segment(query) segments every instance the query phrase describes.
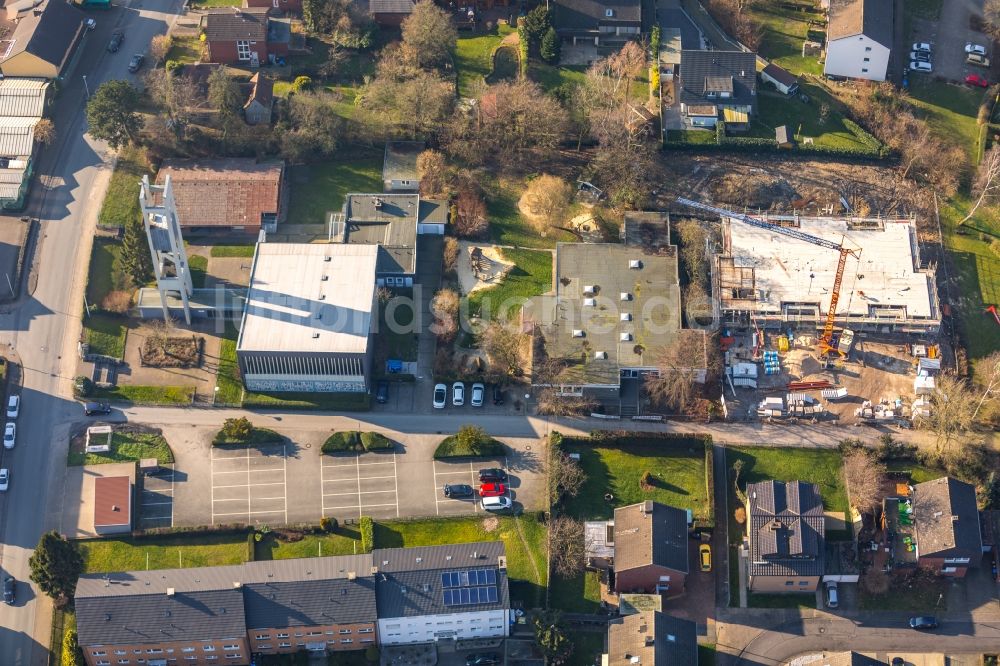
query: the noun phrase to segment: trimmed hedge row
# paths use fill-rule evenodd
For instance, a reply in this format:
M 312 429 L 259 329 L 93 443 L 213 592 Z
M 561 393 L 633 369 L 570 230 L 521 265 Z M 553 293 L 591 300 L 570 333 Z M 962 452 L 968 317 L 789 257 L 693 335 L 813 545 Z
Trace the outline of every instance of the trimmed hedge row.
M 357 431 L 342 431 L 332 433 L 323 444 L 321 449 L 324 454 L 329 454 L 342 452 L 392 450 L 395 444 L 388 438 L 380 433 L 367 431 L 363 432 Z
M 361 548 L 364 553 L 368 553 L 372 552 L 374 545 L 374 520 L 369 516 L 362 516 L 359 521 L 359 529 L 361 537 Z
M 758 137 L 739 137 L 726 135 L 724 121 L 718 121 L 716 125 L 716 143 L 694 143 L 686 141 L 678 141 L 667 139 L 664 143 L 665 148 L 675 150 L 744 152 L 776 152 L 780 150 L 776 140 Z M 868 160 L 881 160 L 890 156 L 890 150 L 877 139 L 854 122 L 845 118 L 845 125 L 867 148 L 837 148 L 813 144 L 809 145 L 799 144 L 787 154 L 818 154 Z

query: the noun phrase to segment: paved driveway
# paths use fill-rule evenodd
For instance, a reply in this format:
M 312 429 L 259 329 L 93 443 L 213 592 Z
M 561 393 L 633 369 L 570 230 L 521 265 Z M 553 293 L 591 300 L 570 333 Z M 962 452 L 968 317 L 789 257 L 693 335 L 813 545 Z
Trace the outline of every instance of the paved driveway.
M 976 73 L 992 80 L 989 70 L 966 64 L 964 48 L 966 43 L 971 42 L 986 46 L 991 60 L 995 60 L 996 54 L 991 52 L 991 40 L 982 33 L 970 29 L 970 16 L 982 16 L 983 0 L 943 0 L 941 15 L 937 20 L 917 19 L 913 21 L 911 33 L 902 45 L 906 52 L 899 60 L 902 67 L 908 67 L 908 58 L 909 48 L 913 42 L 930 42 L 934 48 L 934 75 L 953 81 L 962 82 L 968 74 Z M 921 75 L 913 73 L 912 78 Z

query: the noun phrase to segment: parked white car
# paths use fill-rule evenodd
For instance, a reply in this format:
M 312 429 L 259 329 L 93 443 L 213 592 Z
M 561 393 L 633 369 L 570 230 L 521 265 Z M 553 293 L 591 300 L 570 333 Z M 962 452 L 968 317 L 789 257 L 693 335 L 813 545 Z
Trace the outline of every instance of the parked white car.
M 965 53 L 970 54 L 986 55 L 986 47 L 982 45 L 971 43 L 967 43 L 965 46 Z
M 6 414 L 7 418 L 11 419 L 15 419 L 18 417 L 20 400 L 18 395 L 13 395 L 9 397 Z
M 486 511 L 499 511 L 508 510 L 512 507 L 512 503 L 509 497 L 505 496 L 499 496 L 495 497 L 486 497 L 482 498 L 481 503 L 482 508 Z
M 4 448 L 9 450 L 14 448 L 16 435 L 16 423 L 7 423 L 5 426 L 3 441 Z
M 916 61 L 911 61 L 909 67 L 910 71 L 925 72 L 932 72 L 933 70 L 932 64 L 928 62 Z
M 9 468 L 0 469 L 0 492 L 5 492 L 8 490 L 9 482 Z
M 447 388 L 445 384 L 436 384 L 434 389 L 433 398 L 433 407 L 436 409 L 442 409 L 446 406 L 447 398 Z
M 452 387 L 453 393 L 452 402 L 453 406 L 464 406 L 465 387 L 463 382 L 454 382 Z
M 930 43 L 925 43 L 922 42 L 918 43 L 913 43 L 911 49 L 913 51 L 923 51 L 928 52 L 932 51 L 932 47 Z
M 471 388 L 471 392 L 470 403 L 472 407 L 482 407 L 484 403 L 485 391 L 485 384 L 476 381 Z

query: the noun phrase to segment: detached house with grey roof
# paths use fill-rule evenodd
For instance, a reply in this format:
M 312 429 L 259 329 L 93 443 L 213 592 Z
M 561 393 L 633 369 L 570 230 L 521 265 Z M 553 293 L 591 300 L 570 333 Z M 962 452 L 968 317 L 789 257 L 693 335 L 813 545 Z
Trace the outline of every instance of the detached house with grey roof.
M 751 118 L 756 109 L 756 57 L 754 53 L 739 51 L 682 50 L 679 71 L 679 81 L 676 85 L 676 93 L 680 106 L 681 113 L 687 125 L 694 128 L 714 128 L 720 120 L 725 121 L 727 129 L 741 131 L 749 129 Z
M 748 573 L 749 589 L 753 592 L 814 592 L 823 576 L 825 563 L 824 512 L 818 486 L 800 481 L 770 481 L 748 484 L 746 491 L 747 505 L 747 537 L 749 549 Z
M 890 0 L 831 0 L 829 14 L 824 74 L 828 76 L 885 81 L 893 40 L 894 3 Z
M 574 44 L 592 44 L 599 47 L 619 48 L 629 41 L 639 38 L 642 30 L 642 3 L 638 0 L 553 0 L 552 9 L 552 23 L 562 41 Z
M 505 637 L 509 632 L 509 611 L 510 607 L 505 548 L 502 541 L 415 548 L 376 549 L 372 554 L 374 562 L 379 641 L 383 645 L 430 642 L 445 639 L 465 640 L 469 639 Z
M 912 518 L 914 535 L 913 544 L 918 564 L 941 575 L 956 577 L 964 577 L 970 567 L 978 566 L 982 558 L 983 545 L 977 500 L 974 486 L 950 477 L 944 477 L 915 485 L 912 494 Z

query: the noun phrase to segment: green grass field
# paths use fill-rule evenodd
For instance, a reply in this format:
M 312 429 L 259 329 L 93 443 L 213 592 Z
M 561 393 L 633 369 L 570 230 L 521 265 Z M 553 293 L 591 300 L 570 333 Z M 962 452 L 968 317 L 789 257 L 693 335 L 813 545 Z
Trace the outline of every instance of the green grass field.
M 119 153 L 108 187 L 107 193 L 101 207 L 98 223 L 102 226 L 118 226 L 123 227 L 131 220 L 138 220 L 141 214 L 139 209 L 138 196 L 139 183 L 143 175 L 148 175 L 153 179 L 153 173 L 148 164 L 143 149 L 128 147 Z
M 717 483 L 727 483 L 729 495 L 729 535 L 731 543 L 737 543 L 745 530 L 744 526 L 737 525 L 733 519 L 733 511 L 739 504 L 732 481 L 732 467 L 736 460 L 743 460 L 743 466 L 739 479 L 741 488 L 745 488 L 747 484 L 771 479 L 783 481 L 803 481 L 818 484 L 825 510 L 839 512 L 849 516 L 849 505 L 842 477 L 840 452 L 834 449 L 811 449 L 764 447 L 731 447 L 726 449 L 727 459 L 726 463 L 729 479 L 716 479 Z
M 492 71 L 491 54 L 506 35 L 513 33 L 514 29 L 506 25 L 498 25 L 492 32 L 480 35 L 462 35 L 457 41 L 454 59 L 458 83 L 458 93 L 460 97 L 473 97 L 479 84 L 483 83 L 485 79 Z
M 337 161 L 290 167 L 291 195 L 287 220 L 289 224 L 325 224 L 327 211 L 341 211 L 347 193 L 358 193 L 381 192 L 383 188 L 381 175 L 383 156 L 381 152 L 377 154 L 362 155 L 348 161 Z
M 548 251 L 501 249 L 505 259 L 514 263 L 514 266 L 501 282 L 492 287 L 474 292 L 468 297 L 470 315 L 479 315 L 488 322 L 494 314 L 504 320 L 516 315 L 525 299 L 548 292 L 552 289 L 552 254 Z
M 89 346 L 90 353 L 107 356 L 114 358 L 123 358 L 124 354 L 127 332 L 127 320 L 123 317 L 115 315 L 107 315 L 96 312 L 88 317 L 84 316 L 83 325 L 83 332 L 84 340 Z
M 255 244 L 247 244 L 243 245 L 222 245 L 212 246 L 210 252 L 210 256 L 214 258 L 231 257 L 246 258 L 250 258 L 254 256 L 255 248 Z
M 203 44 L 198 37 L 183 37 L 173 36 L 172 41 L 172 45 L 166 56 L 166 60 L 173 60 L 185 64 L 201 61 L 203 56 Z M 219 7 L 228 5 L 239 6 L 236 0 L 206 0 L 209 2 L 218 1 L 222 3 Z
M 91 397 L 109 400 L 113 402 L 137 405 L 186 405 L 192 402 L 195 390 L 193 386 L 153 386 L 119 385 L 111 388 L 95 388 Z
M 821 22 L 825 19 L 817 6 L 813 12 L 803 12 L 788 8 L 779 3 L 754 3 L 748 7 L 752 17 L 762 24 L 764 32 L 759 51 L 760 55 L 795 74 L 822 74 L 822 67 L 816 56 L 802 56 L 802 45 L 810 31 L 809 20 Z M 812 27 L 820 36 L 824 31 L 822 26 Z
M 238 564 L 248 560 L 248 551 L 246 533 L 230 534 L 181 534 L 139 539 L 130 538 L 85 540 L 76 542 L 83 556 L 85 573 L 98 573 L 131 570 L 160 569 L 184 568 Z
M 168 464 L 174 462 L 174 457 L 168 444 L 162 436 L 154 433 L 143 433 L 116 431 L 112 434 L 111 451 L 107 453 L 86 453 L 83 449 L 85 440 L 81 440 L 79 448 L 71 446 L 68 454 L 67 465 L 73 466 L 136 461 L 146 458 L 156 458 L 159 464 Z
M 558 229 L 550 229 L 545 237 L 541 236 L 520 213 L 517 204 L 524 189 L 524 182 L 502 179 L 494 184 L 486 197 L 491 238 L 495 243 L 530 248 L 554 248 L 557 242 L 564 241 L 571 242 L 577 239 L 571 233 Z
M 813 137 L 815 145 L 841 149 L 864 149 L 868 147 L 844 125 L 844 117 L 838 110 L 839 105 L 821 87 L 801 82 L 801 90 L 811 98 L 807 104 L 796 97 L 789 97 L 773 91 L 765 90 L 758 95 L 758 111 L 753 120 L 750 135 L 771 139 L 775 138 L 775 128 L 786 124 L 800 142 L 803 137 Z M 826 122 L 819 122 L 819 111 L 822 104 L 827 104 L 830 110 Z
M 242 397 L 243 387 L 240 381 L 236 351 L 238 332 L 233 324 L 229 324 L 220 345 L 219 360 L 216 383 L 215 403 L 223 405 L 239 405 Z
M 912 76 L 910 82 L 909 93 L 914 106 L 922 113 L 933 131 L 947 141 L 957 144 L 964 148 L 969 157 L 971 165 L 978 163 L 979 143 L 979 128 L 976 122 L 978 107 L 983 95 L 981 90 L 934 80 L 920 76 Z
M 354 527 L 340 526 L 335 534 L 307 534 L 299 541 L 282 541 L 272 537 L 266 538 L 256 543 L 255 552 L 255 560 L 273 560 L 336 555 L 349 555 L 361 552 L 360 545 L 360 534 Z
M 571 578 L 564 578 L 554 572 L 549 585 L 549 602 L 551 608 L 557 608 L 565 612 L 584 613 L 596 613 L 600 608 L 600 581 L 597 573 L 593 571 L 585 571 Z
M 200 255 L 191 255 L 188 260 L 193 287 L 196 289 L 204 288 L 207 276 L 208 258 Z
M 649 500 L 684 509 L 691 509 L 695 518 L 701 521 L 709 520 L 713 514 L 707 493 L 704 444 L 698 439 L 684 440 L 643 439 L 638 435 L 626 446 L 611 446 L 594 443 L 587 439 L 567 438 L 563 439 L 563 448 L 567 453 L 580 453 L 582 466 L 587 474 L 587 481 L 576 497 L 565 501 L 565 512 L 579 519 L 584 520 L 612 518 L 615 508 Z M 647 470 L 653 477 L 652 490 L 644 490 L 640 485 L 640 479 Z M 612 502 L 605 501 L 604 496 L 607 492 L 615 496 Z
M 130 290 L 130 284 L 122 264 L 122 246 L 120 242 L 106 238 L 96 238 L 93 244 L 88 272 L 88 280 L 86 290 L 87 303 L 93 308 L 102 306 L 103 299 L 112 291 Z
M 370 395 L 366 393 L 278 393 L 271 394 L 264 393 L 245 392 L 243 399 L 243 408 L 260 407 L 291 409 L 343 411 L 367 411 L 370 407 Z

